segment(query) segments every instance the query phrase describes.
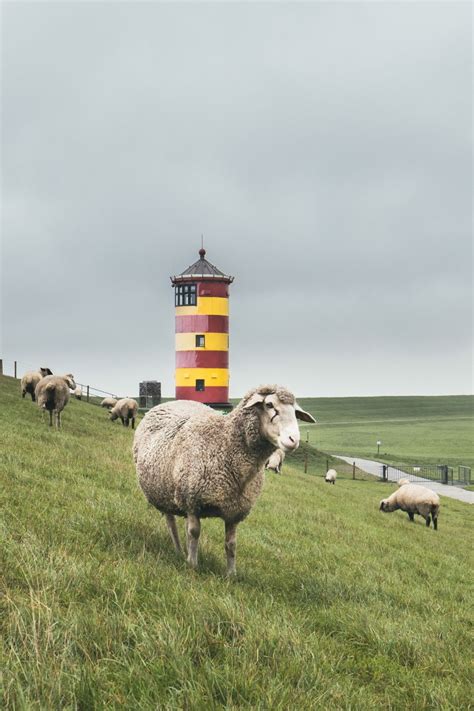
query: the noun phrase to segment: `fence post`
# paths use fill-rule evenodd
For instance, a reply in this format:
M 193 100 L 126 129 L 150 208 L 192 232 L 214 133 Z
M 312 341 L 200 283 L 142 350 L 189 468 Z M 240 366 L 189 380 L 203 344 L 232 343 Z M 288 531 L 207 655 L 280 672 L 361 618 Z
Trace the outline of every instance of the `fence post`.
M 355 476 L 355 471 L 356 465 L 354 460 L 352 468 L 352 477 L 354 481 L 356 477 Z
M 448 484 L 448 467 L 449 466 L 445 465 L 443 467 L 443 482 L 444 484 Z
M 385 465 L 382 465 L 382 480 L 385 481 L 387 480 L 387 465 L 383 464 Z
M 86 399 L 88 403 L 89 401 L 89 385 L 87 385 L 87 390 Z
M 3 359 L 0 359 L 0 375 L 3 375 Z
M 15 359 L 14 364 L 14 378 L 17 379 L 17 362 Z
M 307 473 L 308 457 L 308 453 L 307 448 L 305 448 L 304 465 L 304 472 Z
M 329 469 L 329 463 L 327 458 L 326 461 L 326 473 Z

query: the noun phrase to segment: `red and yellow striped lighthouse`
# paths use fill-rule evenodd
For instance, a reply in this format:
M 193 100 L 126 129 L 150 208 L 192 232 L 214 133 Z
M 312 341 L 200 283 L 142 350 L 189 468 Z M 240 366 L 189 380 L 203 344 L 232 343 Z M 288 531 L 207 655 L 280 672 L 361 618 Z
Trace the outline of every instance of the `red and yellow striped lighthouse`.
M 226 275 L 205 259 L 206 251 L 202 247 L 199 251 L 199 260 L 179 275 L 170 277 L 175 290 L 176 369 L 175 374 L 177 399 L 193 400 L 215 406 L 229 406 L 229 287 L 234 277 Z

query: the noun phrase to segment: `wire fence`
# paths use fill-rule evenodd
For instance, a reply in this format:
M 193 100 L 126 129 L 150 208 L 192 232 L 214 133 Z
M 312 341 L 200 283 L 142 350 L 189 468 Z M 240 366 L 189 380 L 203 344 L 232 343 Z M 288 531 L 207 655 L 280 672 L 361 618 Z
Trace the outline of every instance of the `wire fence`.
M 471 480 L 472 472 L 470 467 L 464 465 L 452 466 L 445 464 L 422 464 L 418 465 L 406 464 L 388 465 L 384 464 L 380 464 L 382 479 L 386 480 L 397 481 L 401 479 L 407 479 L 411 482 L 416 483 L 423 483 L 423 481 L 431 481 L 445 484 L 462 486 L 471 484 Z
M 80 394 L 76 394 L 76 398 L 98 406 L 100 406 L 102 402 L 105 398 L 113 398 L 118 400 L 123 397 L 130 397 L 136 400 L 140 405 L 140 409 L 146 410 L 150 407 L 149 403 L 138 395 L 123 395 L 103 390 L 94 386 L 75 380 L 77 388 L 80 388 Z M 17 379 L 21 378 L 23 374 L 29 371 L 36 371 L 41 366 L 28 364 L 18 361 L 7 361 L 0 358 L 0 374 L 9 375 Z

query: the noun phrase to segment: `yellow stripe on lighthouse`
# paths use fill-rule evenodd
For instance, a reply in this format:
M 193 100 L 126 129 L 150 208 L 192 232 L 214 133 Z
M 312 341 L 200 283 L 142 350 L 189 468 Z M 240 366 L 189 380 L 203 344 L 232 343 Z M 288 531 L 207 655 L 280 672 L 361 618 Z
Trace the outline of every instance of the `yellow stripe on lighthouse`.
M 229 337 L 227 333 L 210 333 L 204 332 L 200 334 L 194 333 L 177 333 L 175 337 L 175 343 L 176 351 L 185 351 L 196 350 L 203 351 L 207 350 L 212 351 L 227 351 L 228 349 Z M 196 347 L 196 335 L 204 335 L 205 339 L 205 347 Z
M 227 316 L 229 313 L 229 299 L 221 297 L 199 297 L 196 306 L 177 306 L 175 309 L 176 316 L 191 315 L 218 315 Z
M 227 387 L 229 383 L 229 369 L 209 368 L 177 368 L 175 372 L 176 376 L 176 386 L 181 387 L 190 386 L 194 387 L 197 379 L 205 380 L 206 386 L 212 386 Z

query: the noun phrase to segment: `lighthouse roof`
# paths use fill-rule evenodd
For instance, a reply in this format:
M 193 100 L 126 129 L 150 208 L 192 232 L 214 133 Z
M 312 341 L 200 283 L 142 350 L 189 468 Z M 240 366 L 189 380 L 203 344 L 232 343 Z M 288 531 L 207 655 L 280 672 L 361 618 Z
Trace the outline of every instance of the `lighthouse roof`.
M 234 277 L 225 274 L 205 258 L 206 252 L 204 248 L 199 249 L 199 259 L 182 272 L 181 274 L 170 277 L 173 284 L 177 282 L 193 280 L 213 280 L 224 281 L 230 283 L 233 281 Z

